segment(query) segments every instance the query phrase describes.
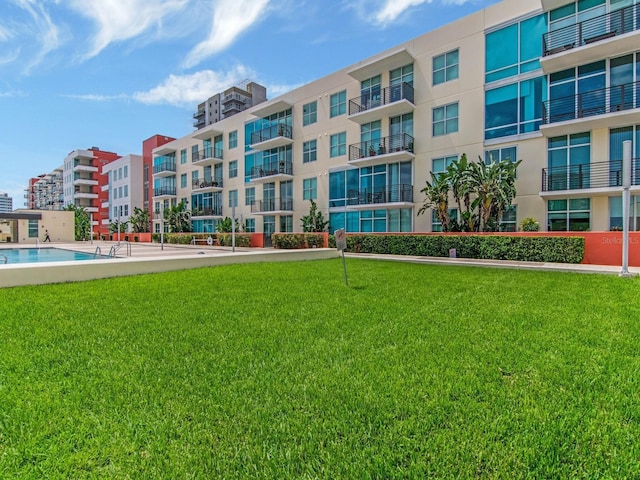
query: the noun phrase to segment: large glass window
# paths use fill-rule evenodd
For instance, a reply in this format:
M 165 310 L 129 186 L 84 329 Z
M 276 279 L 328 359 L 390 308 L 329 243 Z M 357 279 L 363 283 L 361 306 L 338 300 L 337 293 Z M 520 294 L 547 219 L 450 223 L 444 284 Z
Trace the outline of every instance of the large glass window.
M 610 230 L 623 230 L 623 223 L 622 200 L 621 196 L 616 196 L 614 197 L 609 197 Z M 632 195 L 630 199 L 629 222 L 629 229 L 632 231 L 640 231 L 640 196 Z
M 447 53 L 433 57 L 433 85 L 437 85 L 452 80 L 457 79 L 459 75 L 459 51 L 457 49 Z
M 303 163 L 313 162 L 317 160 L 317 140 L 314 139 L 303 143 Z
M 236 148 L 238 145 L 238 132 L 239 131 L 236 130 L 229 132 L 228 147 L 230 149 Z
M 413 63 L 405 66 L 390 71 L 390 86 L 395 86 L 404 83 L 411 85 L 413 85 L 414 72 Z
M 332 118 L 346 113 L 346 91 L 341 91 L 330 96 L 330 117 Z
M 550 191 L 573 189 L 581 189 L 590 187 L 590 159 L 591 155 L 590 136 L 589 132 L 575 134 L 548 138 L 548 186 Z
M 185 173 L 186 174 L 181 174 L 181 188 L 186 188 L 187 186 L 187 174 Z
M 255 201 L 255 187 L 247 187 L 245 190 L 245 205 L 249 206 L 253 204 Z
M 317 178 L 313 178 L 303 179 L 303 200 L 315 200 L 317 197 Z
M 433 121 L 432 132 L 433 136 L 439 136 L 459 131 L 458 130 L 458 114 L 459 116 L 458 102 L 433 109 Z
M 440 157 L 432 159 L 432 167 L 431 172 L 436 173 L 444 172 L 447 170 L 448 166 L 452 164 L 458 157 L 457 155 L 452 155 L 450 156 Z
M 233 160 L 235 161 L 230 161 L 228 166 L 229 170 L 229 178 L 233 178 L 237 177 L 238 173 L 238 164 L 237 160 Z
M 632 185 L 640 185 L 640 125 L 610 129 L 609 138 L 609 166 L 610 186 L 622 186 L 622 170 L 623 148 L 623 142 L 627 140 L 632 141 Z
M 28 237 L 31 238 L 38 238 L 38 220 L 34 220 L 30 219 L 28 221 Z
M 381 76 L 378 75 L 361 82 L 361 104 L 364 109 L 369 109 L 377 107 L 381 105 Z
M 317 122 L 317 103 L 318 102 L 314 101 L 303 105 L 303 127 Z
M 335 134 L 330 136 L 330 157 L 335 157 L 347 154 L 346 153 L 346 132 L 340 132 L 342 133 Z
M 374 210 L 352 211 L 346 212 L 346 225 L 345 222 L 345 212 L 331 212 L 329 215 L 329 231 L 334 232 L 336 229 L 343 228 L 348 232 L 412 232 L 412 209 L 390 209 L 388 210 Z
M 238 205 L 238 191 L 236 190 L 230 190 L 229 193 L 229 207 L 237 207 Z
M 186 164 L 187 162 L 187 151 L 186 149 L 182 149 L 180 152 L 180 163 L 182 164 Z
M 590 227 L 590 198 L 576 198 L 576 199 L 548 200 L 547 227 L 549 231 L 587 231 Z
M 512 146 L 495 149 L 485 150 L 485 162 L 487 165 L 491 163 L 495 163 L 503 161 L 517 162 L 517 146 Z

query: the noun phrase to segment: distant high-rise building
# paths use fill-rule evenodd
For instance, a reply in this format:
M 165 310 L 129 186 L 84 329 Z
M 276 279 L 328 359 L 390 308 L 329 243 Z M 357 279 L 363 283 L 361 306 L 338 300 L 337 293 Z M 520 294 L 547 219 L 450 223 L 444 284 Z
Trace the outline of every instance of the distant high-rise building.
M 267 100 L 267 96 L 266 87 L 254 82 L 248 80 L 244 80 L 238 84 L 230 87 L 223 92 L 217 93 L 205 101 L 199 104 L 197 111 L 193 116 L 194 120 L 194 128 L 200 129 L 261 103 Z
M 64 205 L 63 200 L 63 167 L 61 166 L 48 173 L 40 175 L 29 180 L 29 184 L 25 191 L 25 205 L 28 209 L 37 210 L 62 210 Z
M 12 212 L 13 208 L 12 204 L 13 200 L 11 196 L 10 198 L 7 193 L 4 193 L 0 192 L 0 213 L 5 213 Z
M 124 223 L 129 221 L 135 207 L 142 208 L 142 197 L 143 190 L 142 185 L 143 161 L 142 156 L 130 154 L 122 157 L 105 165 L 102 170 L 107 180 L 107 182 L 103 188 L 108 194 L 108 198 L 102 206 L 107 208 L 108 216 L 105 218 L 101 218 L 101 222 L 103 226 L 108 228 L 114 222 Z M 131 232 L 133 227 L 128 224 L 126 231 Z

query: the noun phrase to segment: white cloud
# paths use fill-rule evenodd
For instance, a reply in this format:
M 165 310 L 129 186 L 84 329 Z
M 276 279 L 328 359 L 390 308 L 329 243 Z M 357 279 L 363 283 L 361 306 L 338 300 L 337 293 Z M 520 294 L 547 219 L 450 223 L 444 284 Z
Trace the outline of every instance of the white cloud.
M 209 37 L 194 47 L 188 55 L 184 62 L 184 66 L 188 68 L 197 65 L 206 58 L 223 50 L 233 43 L 239 35 L 265 16 L 270 0 L 219 0 L 214 11 Z
M 375 23 L 379 25 L 384 26 L 394 21 L 409 8 L 420 5 L 424 3 L 431 3 L 431 0 L 386 0 L 382 8 L 375 15 Z
M 25 92 L 21 91 L 0 91 L 0 98 L 19 97 L 26 97 L 27 95 Z
M 0 41 L 6 41 L 13 37 L 15 33 L 11 31 L 7 28 L 2 25 L 0 25 Z
M 14 62 L 19 56 L 20 52 L 20 48 L 17 48 L 11 51 L 4 52 L 4 54 L 0 55 L 0 65 L 8 64 Z
M 134 100 L 147 104 L 168 104 L 176 106 L 192 106 L 205 100 L 213 94 L 220 92 L 246 78 L 256 76 L 250 69 L 242 65 L 238 65 L 227 71 L 223 72 L 217 72 L 210 70 L 205 70 L 186 75 L 171 75 L 159 85 L 145 92 L 137 92 L 132 96 Z
M 129 96 L 125 94 L 112 95 L 90 94 L 67 94 L 62 96 L 69 98 L 77 99 L 81 100 L 103 102 L 115 100 L 125 100 L 129 99 Z
M 189 0 L 69 0 L 70 7 L 82 15 L 93 20 L 97 25 L 98 30 L 84 59 L 88 59 L 97 55 L 111 43 L 126 40 L 140 36 L 148 30 L 155 26 L 160 26 L 164 17 L 179 12 L 187 6 Z
M 40 49 L 29 63 L 25 69 L 25 73 L 29 73 L 31 69 L 41 63 L 48 53 L 58 48 L 61 43 L 61 36 L 58 28 L 52 21 L 42 2 L 35 0 L 14 0 L 16 4 L 25 10 L 32 18 L 35 24 L 35 31 L 32 32 L 32 37 L 40 40 L 41 44 Z

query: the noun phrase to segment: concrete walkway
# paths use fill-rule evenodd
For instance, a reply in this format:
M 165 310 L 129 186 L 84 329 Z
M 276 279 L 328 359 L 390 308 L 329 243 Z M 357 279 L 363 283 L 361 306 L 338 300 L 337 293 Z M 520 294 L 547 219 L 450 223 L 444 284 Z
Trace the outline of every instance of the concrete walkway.
M 511 268 L 525 270 L 557 271 L 581 273 L 620 274 L 622 266 L 552 263 L 492 260 L 438 257 L 410 256 L 404 255 L 353 253 L 345 253 L 346 258 L 376 259 L 379 260 L 429 264 L 450 265 L 482 267 L 497 268 Z M 640 274 L 640 267 L 629 267 L 629 273 L 635 276 Z

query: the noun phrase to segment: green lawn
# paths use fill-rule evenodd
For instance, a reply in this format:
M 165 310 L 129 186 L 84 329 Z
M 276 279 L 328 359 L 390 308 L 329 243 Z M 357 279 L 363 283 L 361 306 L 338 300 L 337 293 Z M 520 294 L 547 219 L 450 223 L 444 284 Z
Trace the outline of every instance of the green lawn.
M 606 276 L 406 264 L 348 259 L 350 287 L 345 287 L 340 259 L 318 262 L 239 265 L 79 283 L 0 290 L 0 478 L 59 478 L 269 478 L 640 478 L 640 280 Z

